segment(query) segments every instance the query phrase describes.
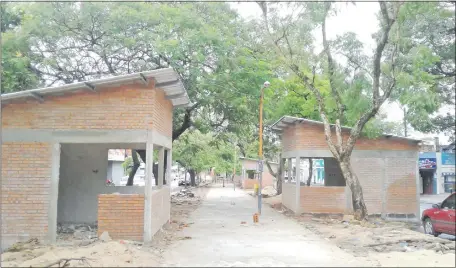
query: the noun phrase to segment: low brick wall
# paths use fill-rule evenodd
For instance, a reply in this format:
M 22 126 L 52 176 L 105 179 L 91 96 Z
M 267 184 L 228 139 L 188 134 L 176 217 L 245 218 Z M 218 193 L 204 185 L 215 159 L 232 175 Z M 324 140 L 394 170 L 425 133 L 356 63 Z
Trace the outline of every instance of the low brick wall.
M 254 184 L 258 184 L 258 180 L 256 179 L 246 179 L 242 181 L 242 185 L 243 189 L 254 189 Z
M 287 208 L 293 211 L 294 213 L 296 210 L 296 185 L 291 183 L 283 183 L 282 186 L 282 204 Z
M 347 203 L 346 196 L 345 187 L 314 187 L 302 186 L 300 191 L 300 195 L 301 213 L 345 213 L 347 209 Z
M 158 189 L 154 189 L 152 192 L 152 199 L 151 197 L 152 205 L 152 214 L 151 231 L 152 235 L 158 232 L 162 227 L 164 225 L 169 222 L 170 218 L 170 188 L 166 186 L 162 187 L 164 188 Z
M 273 186 L 273 176 L 268 172 L 263 172 L 262 181 L 262 189 L 268 186 Z M 243 189 L 253 189 L 255 183 L 259 184 L 258 179 L 251 179 L 245 178 L 242 182 Z
M 141 241 L 143 240 L 144 226 L 144 195 L 140 194 L 102 194 L 98 196 L 98 237 L 105 231 L 109 232 L 110 237 L 114 239 L 121 239 Z

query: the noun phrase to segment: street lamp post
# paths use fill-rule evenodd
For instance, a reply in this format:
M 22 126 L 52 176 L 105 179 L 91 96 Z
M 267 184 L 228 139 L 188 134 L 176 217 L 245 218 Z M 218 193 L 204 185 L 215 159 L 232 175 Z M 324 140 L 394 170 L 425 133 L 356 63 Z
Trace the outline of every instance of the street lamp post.
M 260 100 L 259 113 L 259 149 L 258 153 L 259 159 L 258 163 L 259 179 L 258 200 L 258 214 L 261 215 L 262 201 L 262 184 L 263 162 L 263 111 L 264 89 L 268 87 L 269 87 L 270 83 L 266 81 L 261 88 Z

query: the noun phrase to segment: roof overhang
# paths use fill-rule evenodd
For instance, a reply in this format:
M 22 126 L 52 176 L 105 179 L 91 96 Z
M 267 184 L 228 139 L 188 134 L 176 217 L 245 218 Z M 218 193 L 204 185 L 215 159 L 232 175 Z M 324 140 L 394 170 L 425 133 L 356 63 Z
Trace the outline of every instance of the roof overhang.
M 175 108 L 186 107 L 191 105 L 187 92 L 179 78 L 178 74 L 174 70 L 173 68 L 165 68 L 155 70 L 135 73 L 104 78 L 50 87 L 34 89 L 10 93 L 4 94 L 1 95 L 1 104 L 8 103 L 14 100 L 34 98 L 40 102 L 44 102 L 46 100 L 46 96 L 59 95 L 65 94 L 80 90 L 87 90 L 91 92 L 96 92 L 101 88 L 106 89 L 110 87 L 120 86 L 126 84 L 137 83 L 141 83 L 148 86 L 151 81 L 155 81 L 155 88 L 159 88 L 163 90 L 166 96 L 166 98 L 170 100 Z
M 315 124 L 323 126 L 324 124 L 323 122 L 314 120 L 289 116 L 283 116 L 277 121 L 271 125 L 271 129 L 275 132 L 281 134 L 285 128 L 286 128 L 297 123 L 300 123 Z M 417 139 L 388 134 L 383 134 L 384 137 L 389 138 L 408 140 L 409 141 L 418 143 L 422 141 L 419 139 Z M 349 131 L 351 131 L 352 127 L 341 126 L 341 129 Z M 331 126 L 335 127 L 335 124 L 331 124 Z

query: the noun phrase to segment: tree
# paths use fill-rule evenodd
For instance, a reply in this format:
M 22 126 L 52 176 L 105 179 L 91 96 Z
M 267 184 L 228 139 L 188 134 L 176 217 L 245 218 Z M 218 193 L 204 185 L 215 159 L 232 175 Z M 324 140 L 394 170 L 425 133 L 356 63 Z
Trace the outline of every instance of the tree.
M 328 40 L 326 34 L 326 19 L 333 11 L 329 2 L 323 4 L 311 3 L 288 4 L 288 6 L 293 5 L 293 11 L 284 18 L 279 18 L 279 13 L 264 2 L 259 3 L 263 13 L 265 31 L 284 65 L 298 77 L 301 84 L 312 93 L 317 102 L 319 115 L 324 124 L 325 136 L 329 149 L 339 164 L 346 182 L 351 189 L 353 206 L 355 213 L 355 218 L 361 220 L 366 219 L 367 211 L 364 201 L 362 189 L 358 179 L 351 166 L 350 159 L 355 143 L 365 126 L 378 112 L 382 104 L 388 99 L 396 84 L 395 74 L 396 44 L 389 45 L 390 33 L 394 27 L 397 27 L 396 22 L 400 8 L 400 3 L 390 3 L 380 2 L 380 30 L 376 36 L 376 46 L 373 57 L 363 56 L 360 44 L 356 42 L 344 43 L 342 39 L 340 44 Z M 338 66 L 333 57 L 334 50 L 341 50 L 354 55 L 358 55 L 358 59 L 368 61 L 361 70 L 357 70 L 347 79 L 345 69 Z M 322 36 L 324 61 L 320 61 L 320 57 L 313 57 L 306 48 L 310 47 L 308 38 L 302 38 L 304 34 L 316 26 L 320 26 Z M 344 122 L 344 115 L 348 112 L 352 112 L 358 115 L 347 138 L 344 137 L 341 127 Z M 345 103 L 354 99 L 348 97 L 358 92 L 361 97 L 354 100 L 366 103 L 365 111 L 347 111 Z M 326 94 L 318 82 L 317 72 L 326 77 L 329 81 L 328 85 L 330 94 Z M 328 115 L 332 109 L 335 116 L 335 129 L 333 128 Z M 386 47 L 392 51 L 387 59 L 382 56 Z M 309 23 L 309 18 L 313 18 L 316 23 Z M 382 65 L 382 61 L 388 63 Z
M 192 187 L 196 185 L 196 175 L 205 170 L 208 170 L 213 167 L 219 173 L 232 173 L 234 164 L 233 155 L 233 148 L 223 141 L 214 138 L 212 133 L 204 134 L 197 130 L 193 130 L 183 134 L 180 139 L 175 141 L 173 152 L 173 158 L 189 172 Z M 237 159 L 236 164 L 238 165 Z
M 439 109 L 449 107 L 449 110 L 455 111 L 455 82 L 456 74 L 454 57 L 455 53 L 455 2 L 426 2 L 420 3 L 406 2 L 399 14 L 400 26 L 398 30 L 400 35 L 398 53 L 400 57 L 396 64 L 402 72 L 398 78 L 398 88 L 393 96 L 404 109 L 404 124 L 411 125 L 414 129 L 424 132 L 430 132 L 437 131 L 446 133 L 450 138 L 450 140 L 454 140 L 455 132 L 454 124 L 455 120 L 453 112 L 446 115 L 435 115 Z
M 30 60 L 27 54 L 29 50 L 28 39 L 25 37 L 17 34 L 17 29 L 21 22 L 23 17 L 23 11 L 19 9 L 10 6 L 8 3 L 0 2 L 1 32 L 2 58 L 1 63 L 2 67 L 1 72 L 2 77 L 1 82 L 1 89 L 2 93 L 6 93 L 21 90 L 29 89 L 38 85 L 38 80 L 30 64 Z
M 250 108 L 252 84 L 257 82 L 266 65 L 252 60 L 252 51 L 247 48 L 249 31 L 243 25 L 237 14 L 225 3 L 103 3 L 70 3 L 30 3 L 19 5 L 24 11 L 25 15 L 16 36 L 25 38 L 29 41 L 26 55 L 34 72 L 41 82 L 47 86 L 85 80 L 102 76 L 129 73 L 166 67 L 173 67 L 179 75 L 193 103 L 191 107 L 177 110 L 173 116 L 173 140 L 177 139 L 192 126 L 204 132 L 211 131 L 218 133 L 235 132 L 249 122 L 250 113 L 245 112 Z M 145 151 L 136 151 L 144 162 Z M 13 90 L 22 90 L 26 87 L 9 87 Z M 237 98 L 241 93 L 245 98 Z

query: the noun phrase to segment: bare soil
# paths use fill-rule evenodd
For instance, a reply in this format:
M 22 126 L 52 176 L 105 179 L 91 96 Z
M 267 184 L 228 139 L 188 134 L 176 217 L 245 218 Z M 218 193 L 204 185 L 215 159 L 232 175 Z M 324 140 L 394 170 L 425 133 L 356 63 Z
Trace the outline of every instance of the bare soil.
M 79 225 L 59 226 L 57 243 L 51 246 L 42 244 L 36 239 L 31 239 L 24 243 L 17 243 L 6 252 L 1 255 L 1 267 L 62 267 L 66 263 L 66 267 L 144 267 L 159 266 L 161 261 L 161 255 L 165 248 L 174 241 L 189 238 L 178 235 L 180 231 L 193 223 L 186 222 L 188 215 L 198 207 L 207 192 L 207 188 L 203 186 L 198 188 L 192 188 L 171 197 L 171 221 L 156 234 L 152 243 L 147 245 L 137 241 L 117 240 L 104 242 L 96 236 L 96 226 Z
M 301 225 L 310 230 L 324 239 L 333 243 L 340 248 L 358 258 L 365 258 L 373 261 L 379 266 L 438 267 L 444 266 L 455 267 L 455 251 L 456 241 L 433 237 L 417 231 L 418 227 L 416 223 L 397 222 L 385 221 L 379 218 L 374 218 L 370 219 L 366 222 L 361 222 L 354 220 L 349 216 L 339 217 L 325 217 L 310 214 L 297 216 L 292 212 L 282 207 L 280 195 L 268 198 L 264 198 L 264 202 L 274 208 L 279 212 L 298 221 Z

